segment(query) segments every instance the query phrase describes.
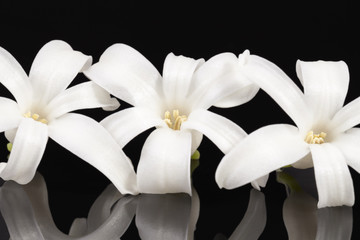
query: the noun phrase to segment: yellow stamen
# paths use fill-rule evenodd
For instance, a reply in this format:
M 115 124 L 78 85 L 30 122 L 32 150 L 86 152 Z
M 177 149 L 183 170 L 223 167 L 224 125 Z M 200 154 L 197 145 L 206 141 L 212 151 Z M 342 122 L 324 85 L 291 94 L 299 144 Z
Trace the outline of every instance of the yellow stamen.
M 31 118 L 36 121 L 40 122 L 44 124 L 46 124 L 49 122 L 44 118 L 40 118 L 40 115 L 36 113 L 33 114 L 29 111 L 26 113 L 22 115 L 27 118 Z
M 164 115 L 164 120 L 168 127 L 174 130 L 180 130 L 181 126 L 182 123 L 187 120 L 187 116 L 185 115 L 181 115 L 179 114 L 179 110 L 173 110 L 172 115 L 172 117 L 169 111 L 166 111 Z
M 319 133 L 321 134 L 314 134 L 314 132 L 313 131 L 309 131 L 306 136 L 305 138 L 305 142 L 309 143 L 310 144 L 320 144 L 325 143 L 325 139 L 327 134 L 324 132 Z

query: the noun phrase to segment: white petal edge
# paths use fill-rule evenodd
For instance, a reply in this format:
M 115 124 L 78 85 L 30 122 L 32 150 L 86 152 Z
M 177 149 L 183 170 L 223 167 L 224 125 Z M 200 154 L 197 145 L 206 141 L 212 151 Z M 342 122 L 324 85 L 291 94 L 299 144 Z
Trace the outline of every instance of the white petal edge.
M 204 63 L 204 59 L 196 60 L 188 57 L 180 56 L 176 56 L 172 53 L 167 55 L 164 63 L 163 72 L 163 80 L 162 84 L 163 88 L 163 92 L 167 103 L 169 104 L 168 108 L 176 108 L 176 106 L 181 106 L 189 92 L 193 77 L 194 73 L 199 66 Z
M 337 133 L 341 133 L 352 128 L 353 127 L 359 124 L 360 124 L 360 96 L 349 103 L 347 104 L 337 112 L 333 118 L 330 123 L 330 127 L 335 134 Z
M 188 116 L 188 120 L 183 123 L 181 127 L 182 130 L 189 129 L 198 131 L 202 133 L 212 141 L 223 153 L 227 153 L 239 142 L 245 137 L 247 136 L 246 132 L 240 127 L 233 122 L 224 117 L 206 110 L 200 109 L 194 111 Z
M 18 105 L 16 102 L 10 99 L 6 98 L 0 97 L 0 112 L 3 113 L 0 119 L 0 132 L 15 128 L 19 125 L 22 118 L 21 115 Z
M 107 131 L 99 123 L 92 119 L 83 115 L 72 113 L 68 113 L 53 121 L 49 125 L 49 136 L 55 141 L 100 171 L 115 185 L 122 194 L 137 194 L 136 183 L 136 176 L 132 164 L 120 147 Z
M 349 71 L 346 63 L 342 61 L 336 62 L 325 61 L 307 62 L 297 60 L 296 67 L 297 75 L 304 87 L 305 98 L 310 109 L 311 108 L 315 117 L 314 122 L 320 122 L 325 121 L 333 117 L 336 112 L 343 106 L 348 89 L 349 81 Z
M 34 60 L 30 70 L 29 76 L 34 92 L 34 97 L 38 97 L 40 102 L 46 103 L 68 87 L 77 74 L 90 67 L 92 60 L 91 56 L 84 55 L 83 53 L 73 50 L 70 45 L 63 41 L 59 40 L 53 40 L 44 45 L 39 51 Z
M 262 189 L 259 187 L 265 187 L 267 183 L 269 176 L 269 174 L 267 174 L 257 179 L 256 180 L 251 182 L 252 187 L 259 191 Z
M 330 143 L 326 143 L 322 144 L 310 144 L 310 148 L 313 159 L 315 176 L 319 199 L 318 208 L 339 206 L 343 205 L 352 206 L 354 203 L 354 192 L 353 183 L 350 172 L 343 154 L 341 152 L 336 146 Z
M 133 48 L 124 44 L 115 44 L 106 49 L 102 55 L 99 62 L 93 65 L 87 70 L 83 72 L 87 77 L 95 82 L 108 91 L 108 92 L 134 106 L 151 106 L 153 107 L 159 104 L 162 91 L 161 86 L 161 76 L 157 70 L 146 58 Z
M 167 127 L 166 123 L 160 117 L 160 116 L 149 110 L 145 108 L 137 107 L 131 107 L 112 114 L 104 119 L 100 122 L 108 131 L 122 148 L 129 142 L 138 135 L 144 131 L 154 126 L 159 127 Z
M 235 148 L 223 157 L 216 171 L 215 177 L 216 181 L 220 188 L 225 187 L 223 188 L 231 189 L 242 186 L 268 174 L 273 171 L 282 167 L 292 164 L 310 152 L 307 145 L 299 135 L 299 131 L 295 126 L 284 124 L 278 124 L 276 125 L 271 125 L 261 128 L 250 134 L 234 147 Z
M 296 85 L 280 68 L 273 63 L 265 59 L 255 55 L 251 55 L 246 58 L 245 64 L 241 67 L 242 71 L 250 80 L 256 84 L 276 101 L 279 106 L 284 110 L 301 130 L 304 129 L 308 130 L 310 124 L 312 119 L 306 114 L 303 113 L 308 111 L 308 107 L 304 99 L 304 95 Z
M 353 128 L 339 135 L 332 143 L 333 144 L 341 151 L 344 156 L 346 160 L 347 164 L 359 173 L 360 173 L 360 129 L 358 128 Z
M 250 192 L 250 197 L 247 209 L 243 218 L 237 227 L 231 235 L 229 240 L 248 239 L 258 239 L 262 233 L 265 227 L 267 218 L 266 209 L 265 198 L 264 194 L 256 190 L 252 189 Z
M 7 163 L 0 163 L 0 165 L 6 165 L 0 173 L 0 177 L 1 177 L 5 180 L 13 180 L 21 184 L 25 184 L 29 182 L 33 179 L 34 175 L 44 153 L 48 138 L 48 128 L 46 124 L 41 123 L 29 118 L 23 118 L 19 126 L 14 140 L 13 145 L 9 159 Z
M 93 82 L 89 81 L 89 82 L 82 83 L 67 89 L 54 98 L 45 108 L 45 112 L 48 112 L 47 117 L 49 121 L 62 115 L 69 112 L 82 109 L 96 108 L 100 107 L 106 110 L 114 110 L 118 108 L 120 104 L 116 98 L 111 98 L 109 93 L 99 86 Z
M 240 69 L 237 57 L 231 53 L 222 53 L 214 56 L 200 66 L 194 74 L 192 86 L 192 98 L 196 98 L 198 96 L 203 96 L 205 93 L 207 101 L 203 101 L 208 103 L 203 103 L 204 107 L 213 105 L 219 107 L 232 107 L 240 105 L 250 100 L 255 96 L 259 89 L 259 87 L 252 83 L 240 70 Z M 209 86 L 213 86 L 213 92 L 208 92 Z
M 32 87 L 29 80 L 27 75 L 23 69 L 14 57 L 8 52 L 4 49 L 0 47 L 0 81 L 12 94 L 15 98 L 18 103 L 22 106 L 26 106 L 32 96 Z
M 142 149 L 137 171 L 138 188 L 141 193 L 171 193 L 184 192 L 191 195 L 190 162 L 191 164 L 191 133 L 188 131 L 178 131 L 167 128 L 158 128 L 149 135 L 144 144 Z

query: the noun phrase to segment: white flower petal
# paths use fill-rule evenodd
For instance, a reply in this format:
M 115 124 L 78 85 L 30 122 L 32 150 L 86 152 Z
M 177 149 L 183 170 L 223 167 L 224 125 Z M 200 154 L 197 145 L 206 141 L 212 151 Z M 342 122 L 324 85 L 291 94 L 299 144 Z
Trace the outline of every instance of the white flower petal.
M 4 132 L 4 134 L 6 138 L 9 142 L 13 143 L 16 135 L 17 130 L 17 126 L 16 128 L 10 129 Z
M 94 81 L 113 95 L 129 103 L 134 106 L 148 106 L 153 107 L 159 105 L 154 102 L 159 103 L 159 93 L 162 93 L 161 85 L 161 76 L 155 67 L 142 55 L 134 49 L 124 44 L 114 44 L 107 49 L 102 55 L 99 62 L 95 64 L 83 73 L 87 76 L 87 77 Z
M 293 126 L 285 124 L 280 124 L 276 125 L 272 125 L 261 128 L 252 133 L 245 138 L 228 153 L 224 157 L 217 168 L 215 178 L 219 187 L 224 187 L 228 189 L 239 187 L 257 179 L 275 170 L 287 165 L 291 164 L 306 155 L 309 151 L 307 144 L 299 136 L 299 130 Z
M 256 84 L 274 99 L 279 105 L 292 119 L 299 128 L 308 131 L 312 119 L 304 112 L 308 112 L 308 107 L 304 99 L 304 95 L 292 80 L 276 65 L 265 59 L 255 55 L 250 55 L 242 68 L 243 73 L 252 81 Z
M 319 199 L 318 206 L 319 208 L 326 207 L 346 205 L 351 206 L 354 204 L 354 195 L 353 182 L 344 156 L 336 146 L 330 143 L 326 143 L 322 144 L 309 144 L 313 159 L 315 176 Z
M 51 99 L 67 88 L 68 86 L 78 73 L 89 67 L 92 62 L 92 58 L 72 49 L 70 45 L 65 42 L 58 40 L 53 40 L 44 45 L 40 50 L 36 56 L 30 70 L 29 77 L 34 90 L 34 98 L 38 98 L 38 101 L 46 103 Z
M 305 98 L 309 107 L 312 109 L 315 118 L 315 122 L 326 120 L 325 121 L 333 117 L 336 112 L 342 107 L 347 93 L 349 81 L 349 73 L 347 65 L 343 61 L 335 62 L 327 62 L 323 61 L 309 62 L 297 61 L 296 68 L 298 76 L 304 87 Z
M 14 140 L 13 145 L 9 159 L 4 168 L 0 173 L 0 176 L 5 180 L 13 180 L 21 184 L 25 184 L 32 180 L 35 174 L 37 168 L 40 162 L 44 152 L 48 138 L 48 128 L 46 124 L 41 123 L 29 118 L 23 118 L 19 126 Z
M 256 190 L 252 189 L 250 192 L 250 197 L 247 209 L 243 218 L 237 227 L 231 235 L 229 240 L 248 239 L 258 239 L 262 233 L 265 227 L 267 218 L 266 209 L 265 198 L 264 194 Z
M 180 239 L 182 240 L 187 239 L 188 225 L 190 219 L 191 205 L 191 197 L 185 194 L 165 194 L 161 195 L 147 194 L 143 194 L 139 196 L 139 199 L 136 215 L 136 225 L 138 229 L 140 238 L 146 240 L 154 239 L 159 240 L 166 240 L 170 239 L 175 240 Z
M 345 158 L 348 165 L 358 172 L 360 173 L 360 129 L 358 128 L 353 128 L 342 134 L 337 137 L 332 143 L 333 144 L 341 151 Z
M 167 106 L 171 109 L 176 108 L 176 106 L 181 106 L 181 105 L 189 92 L 194 72 L 200 66 L 204 63 L 204 59 L 197 60 L 190 58 L 182 56 L 176 56 L 171 53 L 167 55 L 164 63 L 163 72 L 163 83 L 162 81 L 163 88 L 163 92 L 166 99 L 170 106 Z
M 152 132 L 146 140 L 143 146 L 139 163 L 137 170 L 138 187 L 140 192 L 147 193 L 170 193 L 183 192 L 191 194 L 190 164 L 191 152 L 191 133 L 188 131 L 178 131 L 167 128 L 159 128 Z
M 192 112 L 189 116 L 187 121 L 182 124 L 181 129 L 193 129 L 198 131 L 202 133 L 212 141 L 223 153 L 227 153 L 240 141 L 247 135 L 244 130 L 234 123 L 226 118 L 219 115 L 203 109 L 199 109 Z
M 122 148 L 130 141 L 138 135 L 144 131 L 152 127 L 156 126 L 160 126 L 167 127 L 166 123 L 157 115 L 152 111 L 147 110 L 149 109 L 138 107 L 131 107 L 112 114 L 101 121 L 101 125 L 105 127 L 118 143 Z
M 79 114 L 69 113 L 49 123 L 49 136 L 54 140 L 67 149 L 93 166 L 101 172 L 118 188 L 120 192 L 124 194 L 128 193 L 133 194 L 137 194 L 136 185 L 136 176 L 131 162 L 124 153 L 116 142 L 106 130 L 99 123 L 88 117 Z
M 203 105 L 209 106 L 214 105 L 218 107 L 231 107 L 240 105 L 252 99 L 258 91 L 259 87 L 252 83 L 240 70 L 237 57 L 231 53 L 222 53 L 212 57 L 197 69 L 193 78 L 193 82 L 191 87 L 193 92 L 192 97 L 194 98 L 205 95 L 210 102 Z M 210 85 L 213 90 L 214 92 L 209 91 Z M 220 87 L 222 90 L 218 91 Z
M 37 221 L 30 201 L 26 193 L 23 189 L 22 186 L 14 182 L 9 181 L 5 183 L 0 189 L 0 206 L 1 214 L 5 221 L 11 239 L 32 239 L 43 240 L 45 239 L 41 232 L 39 225 Z
M 4 49 L 0 47 L 0 81 L 12 94 L 15 98 L 18 103 L 22 106 L 27 104 L 32 95 L 32 88 L 29 80 L 27 75 L 23 69 L 13 56 L 8 52 Z
M 7 130 L 12 129 L 18 126 L 22 118 L 18 106 L 18 104 L 12 100 L 7 98 L 0 97 L 0 111 L 2 114 L 0 120 L 0 132 L 6 131 Z
M 350 129 L 351 128 L 359 124 L 360 122 L 360 97 L 359 97 L 347 104 L 338 111 L 335 115 L 331 121 L 331 126 L 332 132 L 336 133 L 340 133 Z
M 47 116 L 48 120 L 58 117 L 66 113 L 77 110 L 82 109 L 94 108 L 101 107 L 105 110 L 114 110 L 118 108 L 120 104 L 116 98 L 111 98 L 110 94 L 93 82 L 89 81 L 89 82 L 82 83 L 65 90 L 58 95 L 46 106 L 45 111 L 49 113 Z
M 257 179 L 256 180 L 251 182 L 252 187 L 259 191 L 262 189 L 259 187 L 265 187 L 267 183 L 269 176 L 269 174 L 267 174 Z
M 327 208 L 319 209 L 317 213 L 317 233 L 316 240 L 339 240 L 337 239 L 346 240 L 354 239 L 351 237 L 353 228 L 353 210 L 351 207 L 347 207 L 343 206 L 344 207 Z

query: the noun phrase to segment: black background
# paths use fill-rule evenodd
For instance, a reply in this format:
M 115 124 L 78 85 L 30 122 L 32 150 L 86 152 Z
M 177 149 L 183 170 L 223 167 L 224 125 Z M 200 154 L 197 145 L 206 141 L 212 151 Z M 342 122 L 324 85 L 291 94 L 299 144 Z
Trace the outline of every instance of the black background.
M 268 59 L 278 65 L 299 85 L 295 72 L 295 63 L 297 59 L 306 60 L 343 60 L 348 64 L 350 72 L 350 85 L 346 103 L 359 96 L 360 67 L 359 26 L 355 6 L 345 1 L 332 2 L 328 1 L 286 1 L 239 1 L 231 3 L 217 1 L 201 3 L 183 2 L 159 4 L 138 2 L 104 1 L 40 2 L 0 1 L 0 45 L 14 56 L 27 72 L 38 50 L 50 40 L 59 39 L 66 41 L 75 49 L 92 56 L 95 63 L 106 48 L 115 43 L 125 43 L 135 48 L 151 61 L 161 74 L 164 59 L 168 53 L 206 59 L 223 52 L 231 52 L 237 55 L 248 49 L 252 53 Z M 55 221 L 62 231 L 67 232 L 74 217 L 86 217 L 90 206 L 109 182 L 101 173 L 54 142 L 49 140 L 44 156 L 38 170 L 44 177 L 48 186 L 50 204 Z M 231 191 L 218 189 L 214 179 L 216 167 L 223 155 L 205 136 L 199 150 L 201 154 L 200 165 L 193 175 L 193 183 L 199 194 L 201 201 L 201 211 L 196 234 L 197 239 L 211 239 L 219 232 L 228 237 L 242 218 L 248 202 L 250 186 L 245 186 Z M 227 109 L 210 108 L 215 112 L 227 117 L 239 125 L 249 133 L 263 126 L 275 123 L 291 123 L 293 122 L 264 92 L 260 91 L 253 100 L 241 106 Z M 263 191 L 267 200 L 268 221 L 262 239 L 273 236 L 283 240 L 287 237 L 281 214 L 282 204 L 286 196 L 283 186 L 275 181 L 274 174 L 271 174 L 268 185 Z M 129 143 L 124 150 L 136 167 L 143 142 L 150 131 L 147 131 Z M 79 111 L 99 121 L 111 113 L 96 109 Z M 1 135 L 0 142 L 0 158 L 6 159 L 6 139 Z M 352 170 L 355 192 L 359 192 L 359 175 Z M 80 73 L 72 84 L 76 84 L 87 79 Z M 10 93 L 0 85 L 1 96 L 11 97 Z M 120 110 L 130 106 L 121 102 Z M 353 237 L 360 234 L 353 228 Z M 358 217 L 354 213 L 354 226 Z M 354 205 L 354 212 L 358 211 L 358 207 Z M 271 235 L 275 229 L 276 235 Z

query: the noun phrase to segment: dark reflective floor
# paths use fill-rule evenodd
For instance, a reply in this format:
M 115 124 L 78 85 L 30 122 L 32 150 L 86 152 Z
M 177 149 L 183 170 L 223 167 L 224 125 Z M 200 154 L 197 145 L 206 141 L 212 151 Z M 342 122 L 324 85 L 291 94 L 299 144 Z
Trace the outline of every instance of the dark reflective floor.
M 111 183 L 99 195 L 94 197 L 90 196 L 83 204 L 92 203 L 84 217 L 81 213 L 81 204 L 75 194 L 62 197 L 74 200 L 69 204 L 58 205 L 53 202 L 61 199 L 49 199 L 47 186 L 44 177 L 38 173 L 32 182 L 26 185 L 20 185 L 10 181 L 3 184 L 0 191 L 0 204 L 1 216 L 0 225 L 1 239 L 62 239 L 199 239 L 271 239 L 347 239 L 356 239 L 359 235 L 356 229 L 358 214 L 356 210 L 358 203 L 353 207 L 338 207 L 317 209 L 316 189 L 313 180 L 312 169 L 304 170 L 285 169 L 270 176 L 269 184 L 278 187 L 283 191 L 270 191 L 266 187 L 262 193 L 247 186 L 231 191 L 220 190 L 210 198 L 203 198 L 194 186 L 192 196 L 185 194 L 166 194 L 162 195 L 142 194 L 137 196 L 121 195 Z M 64 217 L 70 213 L 80 215 L 72 219 Z

